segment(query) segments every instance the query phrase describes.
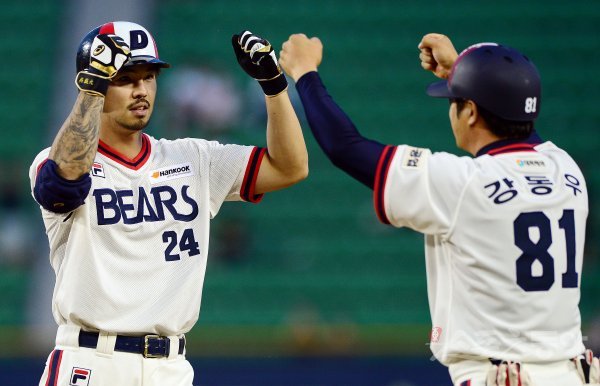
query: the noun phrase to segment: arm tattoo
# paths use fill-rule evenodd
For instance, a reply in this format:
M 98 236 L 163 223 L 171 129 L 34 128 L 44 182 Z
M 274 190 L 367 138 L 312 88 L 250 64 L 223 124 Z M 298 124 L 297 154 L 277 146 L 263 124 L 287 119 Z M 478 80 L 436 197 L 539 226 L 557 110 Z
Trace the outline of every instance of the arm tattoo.
M 59 174 L 68 179 L 76 179 L 89 172 L 96 154 L 98 144 L 100 121 L 100 115 L 102 111 L 104 102 L 104 98 L 88 95 L 81 92 L 71 112 L 55 139 L 50 152 L 49 158 L 55 161 L 59 169 Z

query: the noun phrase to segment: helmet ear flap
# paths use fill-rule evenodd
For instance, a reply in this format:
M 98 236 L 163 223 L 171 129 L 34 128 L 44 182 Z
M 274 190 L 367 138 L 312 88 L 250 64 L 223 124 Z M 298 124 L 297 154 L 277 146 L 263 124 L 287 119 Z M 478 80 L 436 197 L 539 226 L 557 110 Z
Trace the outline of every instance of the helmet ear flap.
M 89 67 L 90 61 L 92 43 L 94 39 L 99 33 L 101 26 L 98 26 L 87 33 L 84 37 L 80 43 L 77 51 L 76 60 L 76 71 L 77 73 Z

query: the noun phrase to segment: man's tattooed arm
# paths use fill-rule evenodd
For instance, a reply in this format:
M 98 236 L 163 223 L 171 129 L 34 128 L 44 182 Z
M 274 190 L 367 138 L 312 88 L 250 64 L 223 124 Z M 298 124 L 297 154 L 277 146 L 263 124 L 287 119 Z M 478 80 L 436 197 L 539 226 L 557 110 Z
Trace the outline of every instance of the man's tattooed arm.
M 50 151 L 49 158 L 53 160 L 58 166 L 58 172 L 63 178 L 74 181 L 90 171 L 94 159 L 97 151 L 99 134 L 100 118 L 104 102 L 104 97 L 93 96 L 82 92 L 79 95 L 71 112 L 56 136 Z

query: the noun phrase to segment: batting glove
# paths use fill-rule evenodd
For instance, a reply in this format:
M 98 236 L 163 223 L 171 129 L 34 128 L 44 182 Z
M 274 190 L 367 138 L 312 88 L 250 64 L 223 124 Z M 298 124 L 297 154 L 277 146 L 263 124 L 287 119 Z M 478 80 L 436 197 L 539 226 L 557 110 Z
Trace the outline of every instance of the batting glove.
M 587 349 L 584 354 L 573 358 L 573 362 L 574 362 L 578 373 L 585 385 L 600 385 L 600 362 L 598 357 L 594 357 L 592 350 Z
M 486 383 L 486 386 L 534 386 L 528 373 L 524 371 L 521 364 L 517 362 L 507 361 L 499 361 L 494 363 L 488 372 Z
M 246 73 L 258 81 L 264 92 L 268 96 L 274 96 L 284 91 L 287 87 L 287 81 L 279 65 L 274 51 L 271 45 L 268 41 L 257 36 L 248 31 L 244 31 L 239 34 L 232 36 L 232 45 L 239 64 Z
M 115 35 L 101 34 L 94 38 L 90 51 L 90 66 L 77 74 L 75 82 L 78 88 L 82 91 L 92 95 L 96 95 L 105 96 L 110 80 L 130 57 L 131 55 L 129 47 L 121 37 Z

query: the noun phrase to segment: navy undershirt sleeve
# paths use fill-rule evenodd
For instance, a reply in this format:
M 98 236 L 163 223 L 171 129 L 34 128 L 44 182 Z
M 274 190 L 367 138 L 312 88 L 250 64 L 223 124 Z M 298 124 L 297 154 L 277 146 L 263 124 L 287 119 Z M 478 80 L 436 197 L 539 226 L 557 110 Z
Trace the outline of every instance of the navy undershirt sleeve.
M 349 118 L 333 100 L 328 93 L 317 72 L 313 71 L 302 76 L 295 85 L 302 101 L 307 119 L 313 134 L 318 143 L 332 163 L 360 182 L 373 189 L 375 176 L 379 159 L 385 147 L 383 144 L 363 137 Z
M 33 191 L 35 199 L 43 208 L 56 213 L 69 213 L 83 204 L 91 188 L 91 178 L 88 172 L 76 180 L 67 180 L 60 176 L 57 171 L 57 164 L 49 158 L 41 167 L 37 173 L 36 181 Z

